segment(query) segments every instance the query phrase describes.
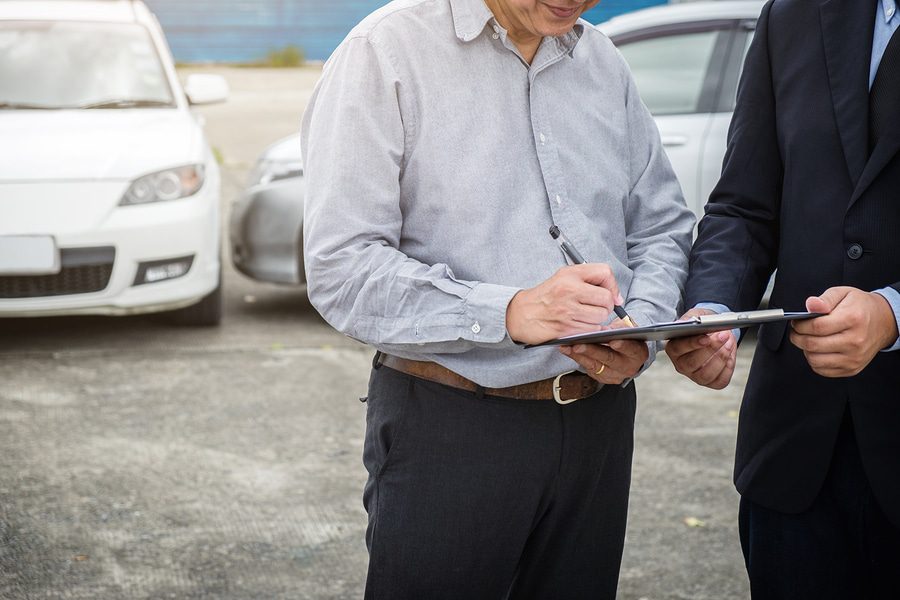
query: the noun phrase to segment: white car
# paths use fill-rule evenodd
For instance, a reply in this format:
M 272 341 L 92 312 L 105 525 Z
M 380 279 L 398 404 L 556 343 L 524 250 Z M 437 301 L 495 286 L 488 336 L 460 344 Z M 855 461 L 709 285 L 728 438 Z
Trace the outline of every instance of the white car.
M 156 19 L 140 0 L 0 1 L 0 175 L 0 317 L 88 314 L 118 315 L 168 311 L 175 322 L 214 326 L 221 318 L 220 211 L 219 168 L 190 105 L 224 101 L 229 91 L 223 78 L 212 75 L 192 75 L 182 90 L 169 49 Z
M 726 148 L 727 133 L 735 103 L 737 86 L 744 61 L 764 0 L 689 2 L 646 9 L 616 17 L 598 26 L 616 45 L 628 62 L 643 101 L 655 118 L 665 149 L 683 189 L 687 205 L 700 217 L 710 193 L 719 177 Z

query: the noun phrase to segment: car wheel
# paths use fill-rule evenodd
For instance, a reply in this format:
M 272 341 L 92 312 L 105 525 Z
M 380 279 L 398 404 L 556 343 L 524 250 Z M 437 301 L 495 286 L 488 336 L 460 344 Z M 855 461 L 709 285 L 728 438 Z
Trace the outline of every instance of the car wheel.
M 222 279 L 220 273 L 218 286 L 210 293 L 195 304 L 177 310 L 164 313 L 164 318 L 169 322 L 176 325 L 184 326 L 207 327 L 220 325 L 222 314 Z

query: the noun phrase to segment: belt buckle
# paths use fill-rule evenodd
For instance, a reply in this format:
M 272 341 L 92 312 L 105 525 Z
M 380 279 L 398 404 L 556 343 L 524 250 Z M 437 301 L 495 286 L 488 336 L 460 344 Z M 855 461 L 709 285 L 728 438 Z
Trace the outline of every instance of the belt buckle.
M 576 372 L 575 369 L 567 372 L 562 373 L 555 378 L 553 384 L 553 397 L 557 404 L 566 405 L 573 403 L 583 398 L 584 397 L 579 397 L 571 399 L 563 400 L 560 395 L 561 389 L 561 378 L 569 374 Z

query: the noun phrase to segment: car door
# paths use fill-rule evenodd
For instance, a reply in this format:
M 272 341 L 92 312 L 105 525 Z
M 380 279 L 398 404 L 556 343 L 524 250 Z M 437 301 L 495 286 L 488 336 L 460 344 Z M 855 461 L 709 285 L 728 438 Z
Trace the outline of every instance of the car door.
M 732 65 L 739 20 L 723 19 L 655 26 L 614 36 L 613 40 L 629 64 L 643 101 L 655 118 L 666 151 L 682 187 L 688 206 L 700 217 L 709 192 L 710 172 L 721 167 L 724 140 L 723 125 L 726 131 L 731 112 L 719 113 L 724 104 L 722 91 L 728 67 Z M 722 136 L 721 145 L 717 139 L 714 149 L 707 150 L 708 139 L 715 136 Z

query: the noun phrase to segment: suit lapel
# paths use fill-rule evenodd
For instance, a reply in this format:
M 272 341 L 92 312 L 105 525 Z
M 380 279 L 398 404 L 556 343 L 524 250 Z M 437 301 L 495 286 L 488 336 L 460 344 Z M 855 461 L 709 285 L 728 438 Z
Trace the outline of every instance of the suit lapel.
M 892 130 L 883 134 L 880 138 L 878 144 L 873 150 L 872 154 L 864 169 L 851 197 L 850 206 L 852 206 L 873 182 L 875 179 L 900 150 L 900 127 L 895 125 Z
M 876 5 L 876 0 L 829 0 L 821 5 L 820 12 L 824 49 L 836 120 L 850 176 L 855 187 L 858 183 L 866 165 L 868 152 L 868 80 Z

